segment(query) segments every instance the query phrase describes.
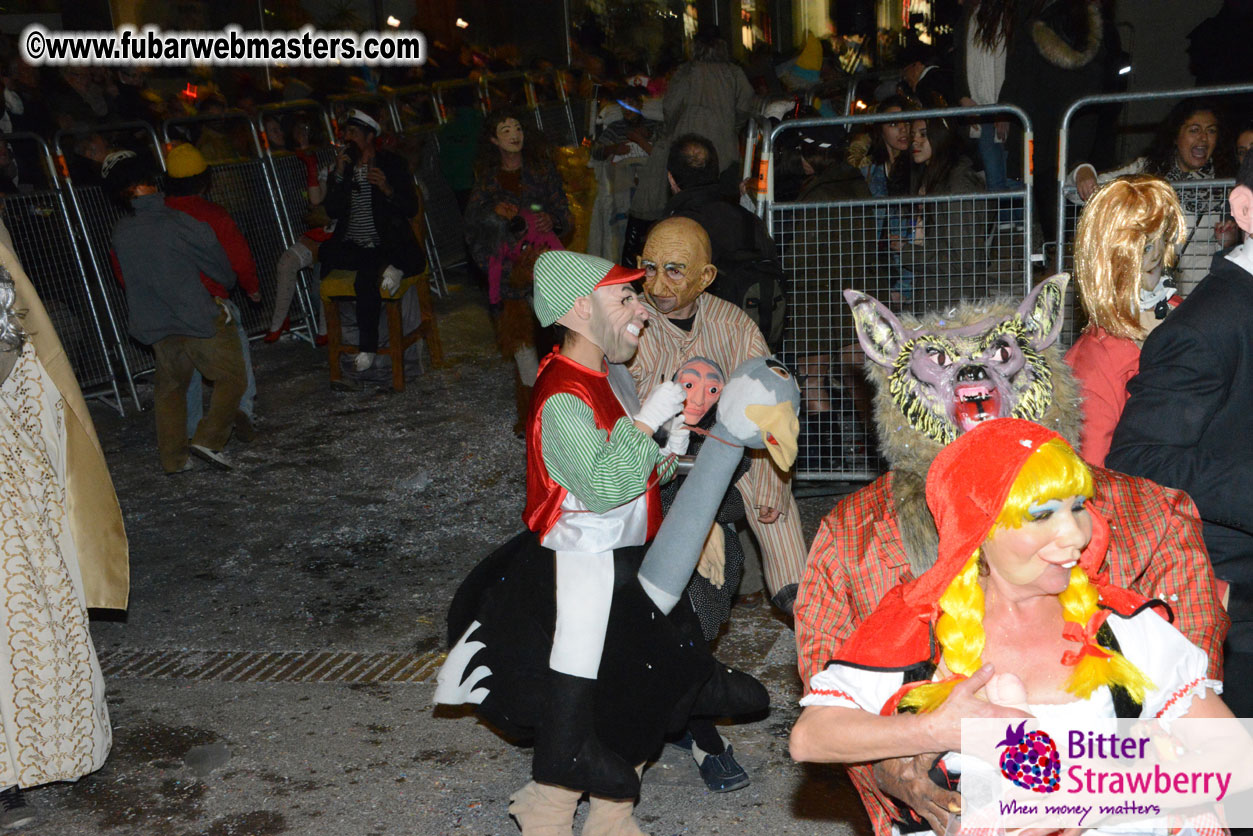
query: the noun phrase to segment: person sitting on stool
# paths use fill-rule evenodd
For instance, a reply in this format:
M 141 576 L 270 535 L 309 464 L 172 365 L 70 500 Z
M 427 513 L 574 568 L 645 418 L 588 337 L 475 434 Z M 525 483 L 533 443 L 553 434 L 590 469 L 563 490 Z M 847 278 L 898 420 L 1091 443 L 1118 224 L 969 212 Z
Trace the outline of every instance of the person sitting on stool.
M 426 266 L 425 254 L 408 220 L 419 212 L 420 204 L 408 166 L 402 157 L 374 146 L 380 130 L 378 122 L 359 109 L 351 110 L 342 135 L 344 143 L 328 182 L 328 193 L 324 204 L 330 217 L 338 222 L 333 235 L 321 248 L 322 279 L 335 269 L 356 270 L 355 286 L 359 352 L 354 363 L 358 372 L 371 368 L 378 348 L 378 327 L 381 308 L 380 281 L 389 294 L 395 291 L 402 276 L 420 273 Z

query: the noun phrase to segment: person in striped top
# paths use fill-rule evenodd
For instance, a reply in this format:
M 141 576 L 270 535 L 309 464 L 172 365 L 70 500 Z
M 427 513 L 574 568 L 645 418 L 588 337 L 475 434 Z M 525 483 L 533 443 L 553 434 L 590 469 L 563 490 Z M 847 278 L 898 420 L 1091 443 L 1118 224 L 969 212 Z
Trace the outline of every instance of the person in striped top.
M 363 111 L 353 109 L 343 129 L 344 146 L 329 177 L 325 207 L 328 215 L 337 222 L 333 236 L 320 247 L 321 277 L 325 278 L 334 269 L 354 270 L 359 352 L 354 363 L 358 372 L 367 370 L 373 363 L 379 343 L 380 285 L 391 294 L 398 288 L 401 277 L 420 273 L 426 266 L 425 253 L 410 221 L 420 211 L 420 202 L 409 167 L 401 156 L 374 147 L 380 131 L 379 123 Z

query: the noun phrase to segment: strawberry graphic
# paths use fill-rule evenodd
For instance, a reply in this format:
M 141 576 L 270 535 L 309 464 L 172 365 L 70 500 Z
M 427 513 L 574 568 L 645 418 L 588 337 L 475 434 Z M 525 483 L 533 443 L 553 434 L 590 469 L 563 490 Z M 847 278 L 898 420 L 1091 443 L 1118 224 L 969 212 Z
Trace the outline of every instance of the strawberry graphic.
M 1040 793 L 1051 793 L 1058 790 L 1060 777 L 1060 762 L 1057 745 L 1045 731 L 1024 732 L 1026 720 L 1015 729 L 1011 724 L 1007 726 L 1005 739 L 996 745 L 1006 747 L 1002 752 L 999 762 L 1002 774 L 1016 785 Z

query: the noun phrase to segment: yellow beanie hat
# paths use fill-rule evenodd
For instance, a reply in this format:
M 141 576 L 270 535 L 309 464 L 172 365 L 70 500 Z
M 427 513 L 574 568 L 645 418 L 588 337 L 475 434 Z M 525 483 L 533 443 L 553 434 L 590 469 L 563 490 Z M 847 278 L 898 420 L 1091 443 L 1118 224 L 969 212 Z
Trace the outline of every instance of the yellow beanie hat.
M 167 155 L 167 174 L 172 178 L 186 178 L 195 176 L 207 170 L 207 164 L 202 154 L 195 146 L 188 143 L 182 143 L 172 148 Z
M 821 70 L 823 57 L 821 45 L 816 37 L 811 33 L 807 33 L 806 42 L 800 54 L 797 58 L 795 64 L 798 69 L 816 71 Z

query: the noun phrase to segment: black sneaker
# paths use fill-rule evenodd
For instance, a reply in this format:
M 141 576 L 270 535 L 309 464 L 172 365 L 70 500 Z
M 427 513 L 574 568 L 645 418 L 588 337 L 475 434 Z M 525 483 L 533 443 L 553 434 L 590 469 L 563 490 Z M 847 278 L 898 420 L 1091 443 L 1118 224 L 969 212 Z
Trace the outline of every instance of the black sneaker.
M 735 760 L 731 746 L 727 745 L 723 753 L 719 755 L 706 754 L 698 766 L 700 774 L 708 789 L 714 792 L 729 792 L 741 789 L 749 785 L 750 779 L 745 769 Z
M 9 830 L 24 827 L 36 821 L 38 812 L 28 804 L 23 793 L 19 787 L 14 785 L 0 793 L 0 829 Z

